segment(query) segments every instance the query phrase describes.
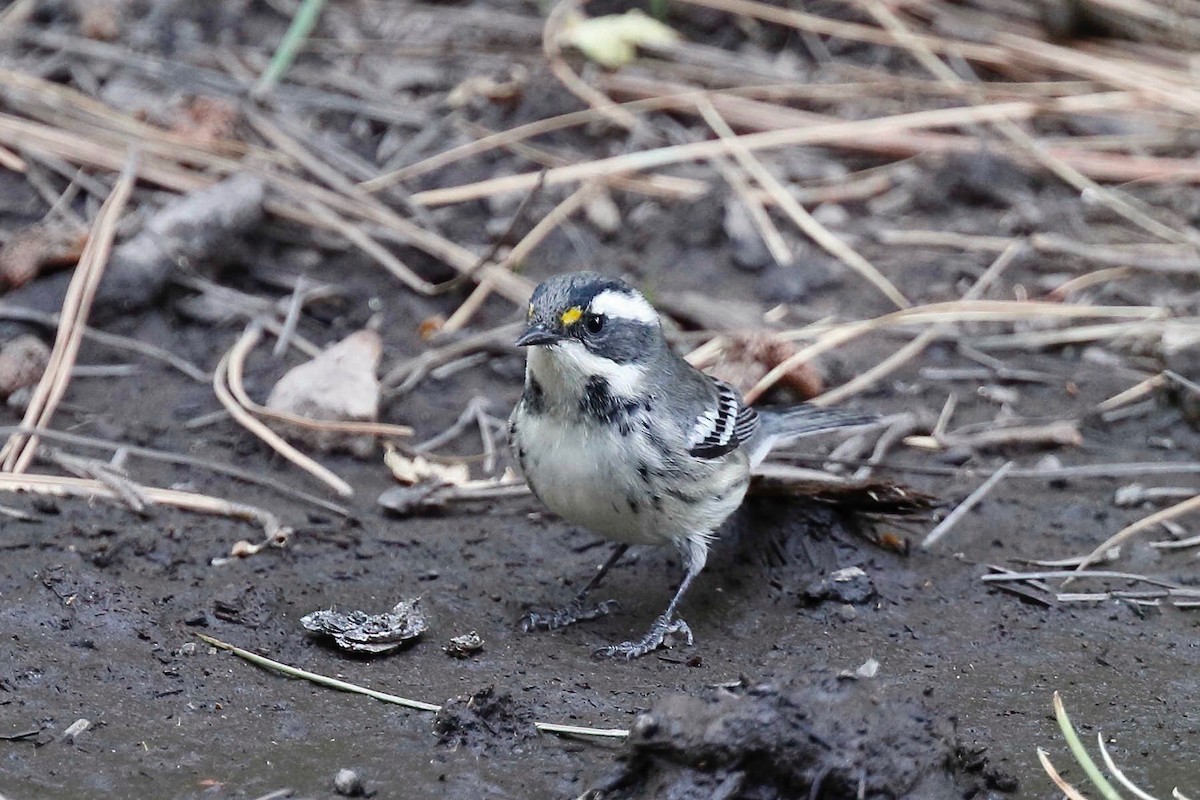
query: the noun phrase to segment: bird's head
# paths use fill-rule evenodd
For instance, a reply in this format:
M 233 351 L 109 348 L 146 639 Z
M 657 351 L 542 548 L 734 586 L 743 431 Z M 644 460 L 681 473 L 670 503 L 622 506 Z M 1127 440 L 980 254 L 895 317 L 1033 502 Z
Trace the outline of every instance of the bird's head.
M 588 271 L 557 276 L 544 281 L 534 290 L 527 312 L 527 328 L 516 341 L 517 346 L 530 348 L 529 369 L 541 383 L 562 383 L 564 389 L 582 389 L 591 378 L 603 378 L 614 392 L 627 396 L 634 395 L 647 370 L 647 362 L 665 347 L 658 314 L 641 293 L 623 281 Z

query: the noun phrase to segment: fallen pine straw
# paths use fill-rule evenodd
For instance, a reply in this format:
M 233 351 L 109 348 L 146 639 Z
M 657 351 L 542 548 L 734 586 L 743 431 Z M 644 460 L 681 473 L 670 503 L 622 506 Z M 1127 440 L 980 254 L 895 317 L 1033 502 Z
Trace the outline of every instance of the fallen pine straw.
M 1061 113 L 1129 109 L 1136 108 L 1136 98 L 1126 93 L 1100 93 L 1033 103 L 1021 101 L 998 103 L 968 108 L 963 107 L 920 111 L 860 121 L 844 121 L 746 134 L 737 137 L 740 144 L 751 151 L 824 144 L 853 136 L 877 133 L 900 133 L 930 128 L 990 121 L 997 119 L 1024 118 L 1043 113 Z M 615 156 L 547 170 L 544 178 L 546 186 L 579 181 L 604 175 L 643 171 L 682 162 L 708 159 L 726 152 L 729 144 L 720 140 L 681 144 Z M 413 202 L 428 206 L 458 203 L 504 193 L 529 190 L 539 182 L 541 171 L 523 173 L 416 193 L 412 197 Z
M 82 330 L 85 339 L 109 348 L 136 353 L 159 361 L 200 383 L 208 383 L 211 379 L 210 375 L 190 362 L 160 347 L 135 339 L 84 326 Z M 0 318 L 31 323 L 55 329 L 59 325 L 60 315 L 40 312 L 33 309 L 10 306 L 0 301 Z
M 793 354 L 769 371 L 745 395 L 746 403 L 753 403 L 792 370 L 824 353 L 871 332 L 911 324 L 930 324 L 976 322 L 1014 322 L 1019 320 L 1132 317 L 1136 322 L 1113 325 L 1089 326 L 1103 328 L 1111 335 L 1130 331 L 1129 325 L 1149 325 L 1148 320 L 1166 323 L 1178 321 L 1158 319 L 1168 314 L 1163 308 L 1152 306 L 1079 306 L 1037 301 L 1005 301 L 959 300 L 931 304 L 904 309 L 871 319 L 841 323 L 814 334 L 813 326 L 797 331 L 780 333 L 783 338 L 815 338 L 814 343 Z M 1067 335 L 1079 329 L 1070 327 L 1064 331 L 1030 332 L 1028 336 L 1042 334 Z M 978 337 L 971 340 L 973 345 L 983 338 L 989 341 L 1000 337 Z M 941 328 L 941 336 L 951 335 L 949 328 Z
M 155 504 L 170 506 L 194 512 L 234 518 L 256 523 L 262 527 L 269 541 L 282 542 L 291 536 L 291 529 L 281 524 L 277 517 L 268 511 L 252 506 L 197 493 L 138 485 L 138 490 L 142 497 Z M 0 473 L 0 491 L 26 492 L 43 495 L 92 499 L 96 497 L 120 501 L 121 497 L 115 490 L 97 480 L 28 473 L 16 474 Z
M 942 538 L 1002 480 L 1013 467 L 1013 461 L 1007 461 L 965 499 L 933 529 L 928 533 L 919 545 L 921 549 L 926 550 Z
M 1079 574 L 1110 548 L 1123 543 L 1137 534 L 1167 520 L 1200 510 L 1200 494 L 1199 494 L 1167 508 L 1151 514 L 1127 526 L 1111 536 L 1095 548 L 1084 557 L 1073 574 L 1068 575 L 1062 584 L 1063 588 L 1078 577 L 1083 577 Z
M 18 426 L 0 427 L 0 435 L 21 434 L 78 446 L 102 449 L 110 452 L 168 463 L 204 469 L 268 488 L 294 499 L 316 506 L 342 517 L 349 517 L 351 512 L 347 508 L 291 487 L 263 473 L 248 470 L 208 459 L 110 440 L 42 428 L 26 428 Z
M 131 195 L 138 172 L 139 161 L 136 153 L 131 153 L 112 192 L 100 208 L 66 292 L 55 341 L 43 375 L 34 390 L 22 422 L 25 427 L 47 427 L 65 393 L 82 340 L 87 318 L 115 240 L 118 222 Z M 0 453 L 3 459 L 0 469 L 9 472 L 23 472 L 37 450 L 37 439 L 18 435 L 10 438 Z
M 441 706 L 382 692 L 345 681 L 287 665 L 238 647 L 201 633 L 196 633 L 197 637 L 214 647 L 225 650 L 259 667 L 324 686 L 417 710 L 436 713 L 441 710 Z M 535 728 L 542 732 L 604 738 L 626 738 L 629 734 L 628 730 L 594 728 L 538 722 L 534 722 Z
M 800 230 L 820 246 L 873 285 L 899 308 L 908 308 L 912 303 L 873 265 L 819 222 L 789 193 L 787 189 L 740 140 L 714 106 L 706 98 L 697 102 L 699 112 L 745 171 L 751 175 L 762 189 L 766 190 Z

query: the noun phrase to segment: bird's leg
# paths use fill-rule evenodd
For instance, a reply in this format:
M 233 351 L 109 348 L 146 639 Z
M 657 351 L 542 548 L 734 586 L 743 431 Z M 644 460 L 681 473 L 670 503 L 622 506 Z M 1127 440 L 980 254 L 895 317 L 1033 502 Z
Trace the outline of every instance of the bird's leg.
M 618 657 L 630 660 L 646 655 L 661 646 L 667 635 L 674 634 L 683 634 L 689 647 L 693 642 L 693 635 L 685 620 L 675 618 L 675 611 L 681 599 L 705 563 L 701 560 L 691 559 L 684 577 L 679 587 L 664 613 L 656 619 L 648 632 L 640 640 L 623 642 L 619 644 L 603 647 L 593 652 L 595 656 Z
M 530 611 L 521 618 L 521 627 L 525 632 L 555 630 L 578 622 L 596 619 L 608 615 L 617 604 L 616 600 L 607 600 L 589 607 L 583 604 L 587 596 L 602 580 L 607 573 L 629 549 L 629 544 L 619 544 L 606 561 L 578 592 L 573 600 L 567 606 L 548 612 Z

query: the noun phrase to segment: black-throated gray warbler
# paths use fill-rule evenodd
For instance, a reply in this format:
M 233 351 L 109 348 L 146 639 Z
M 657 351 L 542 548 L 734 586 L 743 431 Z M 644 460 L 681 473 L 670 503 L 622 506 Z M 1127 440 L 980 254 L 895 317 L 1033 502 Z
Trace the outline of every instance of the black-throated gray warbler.
M 643 638 L 599 649 L 597 654 L 637 658 L 658 648 L 668 634 L 679 633 L 692 643 L 692 632 L 675 611 L 682 597 L 705 563 L 713 533 L 742 502 L 753 469 L 775 445 L 812 433 L 874 422 L 873 416 L 803 405 L 781 411 L 755 410 L 745 405 L 736 389 L 697 370 L 668 347 L 657 312 L 638 291 L 622 281 L 586 272 L 553 277 L 535 288 L 528 310 L 528 327 L 515 343 L 528 348 L 525 390 L 509 420 L 509 440 L 531 491 L 556 514 L 619 543 L 612 555 L 566 608 L 547 613 L 531 612 L 522 620 L 526 630 L 549 630 L 608 613 L 612 602 L 586 607 L 584 598 L 632 544 L 673 544 L 681 551 L 686 573 L 671 602 Z

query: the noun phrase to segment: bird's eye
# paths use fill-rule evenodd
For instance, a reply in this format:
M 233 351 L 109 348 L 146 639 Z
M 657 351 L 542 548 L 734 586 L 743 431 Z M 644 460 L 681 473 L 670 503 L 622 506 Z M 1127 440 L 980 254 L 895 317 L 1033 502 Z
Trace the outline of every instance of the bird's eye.
M 603 330 L 606 322 L 606 316 L 597 314 L 589 314 L 584 321 L 585 328 L 588 333 L 597 334 Z

